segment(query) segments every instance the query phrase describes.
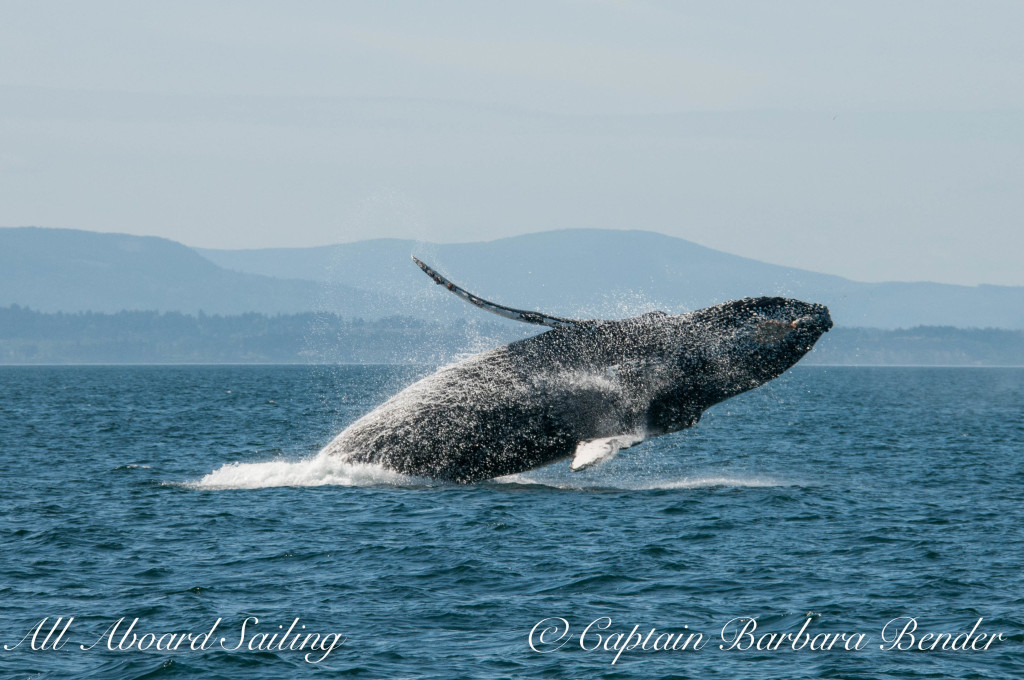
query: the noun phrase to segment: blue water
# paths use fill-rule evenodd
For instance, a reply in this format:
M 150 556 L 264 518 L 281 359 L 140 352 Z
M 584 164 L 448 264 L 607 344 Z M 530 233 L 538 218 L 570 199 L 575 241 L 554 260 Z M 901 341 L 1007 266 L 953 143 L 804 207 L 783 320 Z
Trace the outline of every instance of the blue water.
M 388 367 L 40 367 L 0 368 L 0 644 L 0 676 L 15 678 L 288 678 L 319 674 L 364 678 L 863 678 L 1024 678 L 1024 492 L 1024 369 L 798 368 L 770 385 L 713 408 L 694 430 L 650 441 L 593 470 L 572 474 L 564 463 L 513 478 L 466 486 L 443 485 L 315 458 L 317 451 L 346 424 L 426 370 Z M 722 649 L 721 629 L 733 617 L 756 617 L 757 633 L 796 633 L 809 617 L 808 633 L 865 633 L 863 649 Z M 986 650 L 880 650 L 882 626 L 897 617 L 916 617 L 920 632 L 970 632 L 1004 635 Z M 297 616 L 306 631 L 345 636 L 318 665 L 292 649 L 234 650 L 245 617 L 258 617 L 247 633 L 282 633 Z M 205 633 L 221 618 L 208 650 L 108 650 L 102 634 L 120 617 L 138 622 L 132 634 Z M 640 632 L 703 633 L 706 645 L 695 651 L 655 651 L 636 648 L 621 653 L 593 648 L 599 634 L 628 633 L 637 625 Z M 73 617 L 61 649 L 31 649 L 30 631 L 49 616 L 38 645 L 57 617 Z M 530 642 L 531 629 L 542 620 L 570 627 L 564 646 Z

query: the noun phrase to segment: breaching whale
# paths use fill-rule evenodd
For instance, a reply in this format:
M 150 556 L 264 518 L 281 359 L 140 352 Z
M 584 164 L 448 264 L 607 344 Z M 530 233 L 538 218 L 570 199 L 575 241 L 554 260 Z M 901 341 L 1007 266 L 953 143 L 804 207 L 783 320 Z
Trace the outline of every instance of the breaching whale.
M 526 471 L 571 457 L 570 468 L 575 471 L 592 466 L 649 437 L 676 432 L 695 425 L 708 407 L 776 378 L 803 357 L 832 325 L 827 307 L 779 297 L 744 298 L 678 316 L 657 311 L 621 320 L 576 320 L 507 307 L 483 299 L 458 287 L 416 258 L 412 259 L 438 284 L 478 307 L 508 318 L 552 328 L 546 332 L 487 351 L 442 368 L 406 388 L 341 432 L 323 451 L 351 462 L 374 463 L 401 473 L 467 483 Z

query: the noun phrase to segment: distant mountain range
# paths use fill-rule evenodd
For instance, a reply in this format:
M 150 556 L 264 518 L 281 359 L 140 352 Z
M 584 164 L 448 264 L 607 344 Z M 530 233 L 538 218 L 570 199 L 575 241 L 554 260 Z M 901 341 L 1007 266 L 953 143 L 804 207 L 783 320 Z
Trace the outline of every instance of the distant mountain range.
M 410 262 L 413 253 L 477 295 L 511 306 L 541 310 L 561 316 L 619 318 L 654 309 L 678 312 L 744 296 L 780 295 L 828 304 L 838 326 L 905 328 L 922 325 L 1024 329 L 1024 287 L 982 286 L 972 287 L 930 283 L 866 283 L 742 258 L 675 238 L 645 231 L 557 230 L 486 242 L 440 245 L 388 238 L 313 248 L 249 250 L 196 250 L 167 239 L 56 229 L 0 228 L 0 306 L 16 304 L 43 311 L 92 311 L 149 310 L 207 314 L 331 312 L 341 316 L 374 319 L 400 315 L 440 321 L 471 318 L 482 314 L 434 285 Z
M 168 239 L 61 229 L 0 228 L 0 305 L 16 304 L 45 312 L 114 312 L 125 310 L 179 311 L 188 313 L 227 314 L 247 312 L 282 313 L 313 310 L 322 301 L 330 301 L 330 311 L 357 316 L 392 305 L 377 294 L 339 285 L 291 278 L 285 279 L 226 270 L 188 247 Z

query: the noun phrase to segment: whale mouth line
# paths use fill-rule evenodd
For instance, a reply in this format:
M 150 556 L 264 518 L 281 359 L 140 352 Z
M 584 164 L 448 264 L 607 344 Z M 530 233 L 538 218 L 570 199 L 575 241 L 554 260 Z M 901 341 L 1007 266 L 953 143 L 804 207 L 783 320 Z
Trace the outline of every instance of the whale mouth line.
M 814 323 L 815 320 L 809 316 L 804 316 L 793 321 L 788 325 L 792 328 L 800 328 L 808 326 Z
M 825 310 L 817 313 L 808 314 L 798 317 L 789 323 L 788 327 L 795 330 L 818 330 L 822 332 L 826 332 L 834 326 L 833 322 L 829 313 Z
M 825 318 L 821 315 L 807 315 L 798 318 L 789 323 L 789 327 L 795 329 L 819 329 L 826 331 L 830 329 L 833 324 L 830 318 Z

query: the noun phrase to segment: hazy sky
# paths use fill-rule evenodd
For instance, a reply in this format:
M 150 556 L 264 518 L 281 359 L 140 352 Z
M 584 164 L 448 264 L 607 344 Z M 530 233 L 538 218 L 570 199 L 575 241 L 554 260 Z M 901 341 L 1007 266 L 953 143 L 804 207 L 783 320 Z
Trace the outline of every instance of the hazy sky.
M 0 226 L 38 225 L 165 236 L 194 246 L 232 248 L 317 245 L 382 236 L 444 241 L 480 240 L 564 227 L 639 228 L 661 232 L 748 257 L 866 280 L 919 280 L 1024 286 L 1024 3 L 1013 1 L 758 2 L 270 2 L 0 2 Z

